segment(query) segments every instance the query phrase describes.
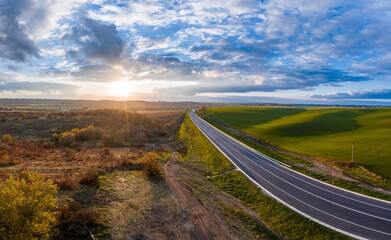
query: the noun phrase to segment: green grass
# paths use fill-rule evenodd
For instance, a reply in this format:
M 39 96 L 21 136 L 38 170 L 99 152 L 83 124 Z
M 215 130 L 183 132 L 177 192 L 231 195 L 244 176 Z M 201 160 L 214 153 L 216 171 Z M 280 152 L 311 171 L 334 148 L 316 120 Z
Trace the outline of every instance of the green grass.
M 391 108 L 379 109 L 339 108 L 313 108 L 273 107 L 221 107 L 219 108 L 208 108 L 208 114 L 225 123 L 231 127 L 258 137 L 262 140 L 289 151 L 307 155 L 340 161 L 350 162 L 352 142 L 355 141 L 355 162 L 362 166 L 383 176 L 388 179 L 391 179 Z
M 232 165 L 209 141 L 197 128 L 188 117 L 186 117 L 179 131 L 179 137 L 187 146 L 188 151 L 183 157 L 184 161 L 194 161 L 204 165 L 207 171 L 212 174 L 211 180 L 221 189 L 239 199 L 247 206 L 254 210 L 262 221 L 282 237 L 289 239 L 349 239 L 349 238 L 320 225 L 302 216 L 285 206 L 277 202 L 276 200 L 261 192 L 259 188 L 249 180 L 239 171 L 227 171 L 232 169 Z M 249 227 L 260 232 L 262 238 L 267 239 L 273 239 L 276 237 L 248 216 L 236 211 L 235 215 L 248 222 Z
M 199 134 L 199 130 L 196 128 L 188 117 L 186 117 L 179 131 L 179 138 L 187 144 L 187 151 L 195 161 L 206 165 L 206 170 L 209 174 L 214 175 L 223 173 L 230 170 L 235 167 L 228 161 L 225 158 L 216 148 L 210 148 L 209 144 L 210 144 L 209 140 L 203 135 Z

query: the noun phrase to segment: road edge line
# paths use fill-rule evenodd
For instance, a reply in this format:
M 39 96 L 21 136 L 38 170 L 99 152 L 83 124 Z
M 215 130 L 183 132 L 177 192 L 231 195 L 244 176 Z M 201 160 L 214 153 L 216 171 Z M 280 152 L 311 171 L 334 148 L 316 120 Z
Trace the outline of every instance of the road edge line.
M 292 169 L 291 170 L 291 166 L 287 164 L 277 160 L 262 153 L 240 141 L 227 134 L 214 126 L 196 114 L 200 119 L 221 133 L 225 135 L 231 139 L 242 145 L 248 149 L 254 152 L 263 156 L 265 156 L 270 160 L 279 164 L 286 168 L 307 178 L 311 179 L 329 186 L 334 187 L 343 191 L 351 193 L 360 196 L 364 197 L 383 202 L 389 204 L 391 204 L 391 202 L 383 199 L 381 199 L 363 194 L 346 189 L 331 184 L 309 176 L 299 172 Z
M 274 195 L 258 183 L 248 175 L 231 160 L 229 156 L 228 156 L 216 145 L 213 142 L 195 122 L 191 119 L 192 121 L 202 133 L 213 145 L 221 153 L 234 165 L 237 170 L 241 172 L 252 182 L 259 188 L 268 195 L 275 199 L 292 210 L 309 219 L 323 226 L 343 234 L 360 240 L 369 240 L 366 238 L 364 238 L 345 231 L 334 227 L 330 225 L 316 219 L 306 214 L 285 202 Z M 207 123 L 206 121 L 201 118 L 199 119 L 201 119 Z M 210 125 L 213 127 L 215 126 Z

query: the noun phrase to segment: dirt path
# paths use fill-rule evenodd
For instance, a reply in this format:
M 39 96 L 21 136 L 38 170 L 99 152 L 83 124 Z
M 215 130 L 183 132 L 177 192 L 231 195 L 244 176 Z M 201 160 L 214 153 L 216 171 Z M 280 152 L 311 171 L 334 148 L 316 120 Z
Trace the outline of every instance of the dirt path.
M 163 166 L 164 174 L 164 179 L 148 179 L 142 171 L 117 171 L 103 175 L 99 179 L 99 187 L 93 201 L 104 213 L 103 221 L 107 223 L 111 238 L 121 240 L 148 240 L 153 239 L 170 240 L 183 239 L 187 240 L 222 239 L 246 239 L 250 240 L 261 239 L 270 239 L 270 236 L 278 236 L 265 226 L 254 211 L 244 206 L 239 200 L 216 187 L 213 182 L 208 179 L 206 173 L 191 164 L 193 162 L 181 162 L 177 160 L 177 153 L 172 151 L 172 158 Z
M 177 177 L 177 167 L 175 164 L 175 157 L 170 160 L 164 165 L 164 169 L 166 181 L 172 191 L 172 193 L 178 204 L 187 214 L 186 222 L 183 223 L 188 233 L 187 239 L 239 239 L 231 233 L 230 228 L 221 218 L 216 215 L 211 213 L 193 194 L 191 188 L 186 185 L 181 179 Z

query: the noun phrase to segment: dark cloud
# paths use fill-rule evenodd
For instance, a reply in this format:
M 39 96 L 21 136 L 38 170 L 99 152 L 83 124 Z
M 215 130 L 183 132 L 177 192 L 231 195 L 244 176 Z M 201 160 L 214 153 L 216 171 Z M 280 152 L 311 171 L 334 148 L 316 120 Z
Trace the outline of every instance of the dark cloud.
M 384 89 L 382 90 L 361 91 L 356 92 L 342 93 L 336 93 L 320 95 L 311 95 L 312 98 L 329 99 L 391 99 L 391 89 Z
M 38 47 L 36 45 L 33 40 L 29 38 L 27 29 L 24 24 L 19 22 L 19 18 L 25 8 L 31 4 L 31 0 L 0 0 L 0 57 L 21 62 L 25 62 L 28 57 L 32 56 L 37 58 L 40 56 Z
M 5 66 L 7 67 L 7 69 L 14 71 L 19 71 L 20 69 L 18 66 L 9 64 L 10 65 Z
M 181 87 L 173 89 L 171 93 L 180 93 L 186 95 L 193 95 L 197 93 L 222 93 L 226 92 L 235 93 L 260 92 L 274 92 L 282 90 L 310 90 L 314 87 L 324 85 L 336 85 L 342 82 L 352 81 L 356 82 L 363 81 L 367 81 L 369 77 L 351 75 L 348 73 L 340 70 L 325 68 L 321 69 L 306 69 L 298 70 L 294 69 L 276 70 L 276 72 L 265 72 L 263 76 L 254 76 L 250 78 L 240 80 L 240 85 L 235 77 L 216 78 L 217 81 L 208 81 L 206 80 L 197 85 L 189 87 Z
M 80 17 L 77 25 L 72 27 L 70 32 L 64 35 L 62 38 L 71 48 L 67 51 L 67 55 L 72 58 L 81 61 L 88 61 L 94 59 L 104 60 L 106 63 L 115 64 L 119 62 L 121 54 L 124 48 L 124 42 L 120 37 L 116 25 L 102 21 L 93 19 L 86 17 Z
M 367 76 L 356 75 L 342 70 L 329 68 L 309 69 L 291 69 L 281 69 L 275 70 L 269 73 L 271 81 L 266 81 L 260 85 L 272 90 L 281 90 L 304 89 L 324 85 L 336 86 L 340 83 L 347 82 L 356 82 L 367 81 L 371 79 L 371 78 Z
M 195 64 L 190 62 L 184 61 L 178 58 L 173 54 L 158 55 L 154 54 L 145 54 L 135 59 L 131 59 L 128 63 L 124 64 L 125 69 L 130 72 L 135 74 L 130 75 L 129 79 L 132 80 L 169 80 L 178 81 L 193 80 L 196 78 L 192 73 L 193 69 L 197 71 L 202 68 L 199 64 Z
M 122 70 L 114 68 L 113 67 L 101 64 L 98 64 L 94 65 L 86 65 L 79 67 L 79 70 L 71 73 L 71 76 L 78 80 L 88 82 L 110 82 L 118 80 L 122 77 L 123 77 Z

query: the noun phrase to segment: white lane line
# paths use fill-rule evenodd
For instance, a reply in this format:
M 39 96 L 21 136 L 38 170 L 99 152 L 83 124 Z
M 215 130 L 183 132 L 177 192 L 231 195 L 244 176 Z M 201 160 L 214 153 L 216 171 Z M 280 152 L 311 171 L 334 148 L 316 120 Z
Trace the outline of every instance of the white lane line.
M 390 222 L 391 222 L 391 219 L 389 219 L 381 217 L 364 212 L 348 207 L 324 198 L 319 196 L 293 184 L 286 180 L 273 173 L 262 166 L 259 165 L 254 161 L 250 158 L 243 154 L 234 147 L 228 142 L 227 142 L 222 138 L 217 135 L 213 134 L 215 137 L 219 139 L 228 146 L 234 151 L 236 152 L 260 168 L 277 178 L 281 180 L 289 185 L 293 186 L 293 187 L 302 191 L 319 199 L 323 201 L 325 201 L 343 208 L 348 209 L 355 212 L 366 215 L 371 217 L 376 218 Z
M 386 200 L 380 199 L 355 192 L 330 184 L 314 178 L 308 176 L 302 173 L 292 170 L 289 165 L 286 167 L 287 164 L 283 163 L 272 158 L 250 147 L 236 139 L 230 136 L 214 126 L 207 122 L 203 119 L 197 116 L 197 118 L 199 118 L 201 122 L 203 122 L 215 130 L 227 137 L 241 146 L 243 146 L 248 149 L 252 152 L 256 154 L 266 158 L 270 163 L 276 164 L 276 163 L 280 165 L 286 169 L 286 170 L 304 177 L 310 180 L 315 181 L 321 183 L 321 185 L 326 185 L 330 187 L 338 189 L 345 192 L 350 193 L 356 196 L 361 198 L 373 200 L 388 204 L 391 204 L 391 202 Z M 388 208 L 384 208 L 380 206 L 374 205 L 370 203 L 364 202 L 363 201 L 346 196 L 345 196 L 331 191 L 329 192 L 335 194 L 339 195 L 345 198 L 366 204 L 372 206 L 386 210 L 391 210 Z M 330 190 L 328 190 L 322 187 L 318 186 L 317 187 L 322 189 L 326 191 Z
M 385 208 L 381 206 L 376 205 L 362 201 L 342 195 L 343 194 L 336 193 L 332 191 L 322 187 L 320 187 L 310 182 L 308 182 L 290 173 L 291 172 L 295 173 L 290 169 L 286 169 L 286 171 L 284 171 L 279 168 L 274 164 L 270 164 L 269 162 L 265 161 L 262 162 L 264 163 L 280 172 L 296 179 L 304 183 L 312 186 L 329 193 L 360 203 L 368 205 L 374 207 L 384 210 L 389 211 L 391 211 L 391 208 Z M 252 151 L 248 152 L 254 157 L 259 158 L 264 156 L 262 155 L 256 154 L 256 153 Z M 258 161 L 252 161 L 256 165 L 261 167 L 261 166 Z M 242 146 L 240 145 L 234 141 L 232 141 L 233 144 L 237 144 L 238 147 Z M 386 219 L 387 221 L 391 221 L 391 219 Z
M 304 204 L 311 208 L 312 208 L 333 218 L 335 218 L 345 222 L 349 224 L 364 228 L 365 229 L 383 234 L 391 236 L 391 234 L 374 229 L 354 223 L 336 216 L 335 216 L 306 203 L 274 185 L 274 184 L 264 178 L 256 172 L 249 168 L 247 168 L 248 170 L 252 172 L 259 177 L 283 193 Z M 282 200 L 273 194 L 270 195 L 272 196 L 297 212 L 302 213 L 309 218 L 314 220 L 319 223 L 326 225 L 326 226 L 343 233 L 358 238 L 362 239 L 362 237 L 356 235 L 337 228 L 332 226 L 306 214 L 287 203 Z M 207 135 L 200 126 L 199 128 L 210 141 L 229 159 L 231 159 L 231 158 L 224 153 L 221 149 L 220 147 L 216 146 L 216 145 Z M 247 174 L 245 174 L 245 175 L 263 189 L 270 193 L 270 191 L 269 191 L 263 187 L 253 179 Z M 233 165 L 237 166 L 243 173 L 243 170 L 239 168 L 236 164 Z
M 241 172 L 251 181 L 263 191 L 267 194 L 275 199 L 280 203 L 281 203 L 294 211 L 311 220 L 321 225 L 329 228 L 336 231 L 351 237 L 362 240 L 366 240 L 368 239 L 357 235 L 338 228 L 324 222 L 320 220 L 305 213 L 289 204 L 284 201 L 276 196 L 261 185 L 251 177 L 244 171 L 227 155 L 221 150 L 219 146 L 215 144 L 203 130 L 200 126 L 196 124 L 196 120 L 191 117 L 191 118 L 195 124 L 198 128 L 204 135 L 226 158 Z

